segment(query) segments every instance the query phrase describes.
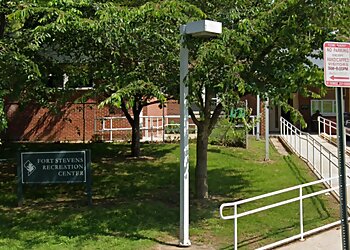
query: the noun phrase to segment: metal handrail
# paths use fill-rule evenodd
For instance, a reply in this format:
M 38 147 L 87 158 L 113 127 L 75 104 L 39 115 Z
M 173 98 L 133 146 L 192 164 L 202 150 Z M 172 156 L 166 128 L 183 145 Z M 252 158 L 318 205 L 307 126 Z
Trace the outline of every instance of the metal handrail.
M 303 200 L 314 196 L 330 192 L 339 193 L 339 186 L 335 183 L 339 176 L 332 176 L 332 168 L 337 167 L 338 169 L 337 162 L 332 161 L 337 159 L 337 156 L 330 151 L 307 133 L 302 131 L 282 117 L 280 118 L 281 126 L 280 137 L 289 145 L 290 149 L 309 164 L 314 172 L 320 179 L 319 180 L 276 191 L 239 201 L 234 202 L 224 203 L 220 206 L 220 218 L 227 220 L 234 219 L 234 249 L 236 250 L 238 246 L 238 226 L 237 222 L 238 218 L 256 213 L 291 203 L 299 201 L 300 225 L 300 234 L 288 238 L 271 244 L 259 249 L 269 249 L 292 241 L 298 239 L 304 239 L 304 236 L 324 230 L 340 224 L 340 220 L 312 230 L 304 232 L 303 209 Z M 238 213 L 238 206 L 247 203 L 292 191 L 299 189 L 299 196 L 285 200 L 272 204 L 263 206 L 240 213 Z M 318 184 L 324 184 L 326 189 L 306 194 L 303 194 L 303 188 Z M 323 156 L 328 161 L 328 177 L 325 173 L 322 158 Z M 320 155 L 320 166 L 316 166 L 315 157 L 315 149 Z M 306 157 L 303 153 L 301 149 L 302 143 L 306 143 Z M 224 215 L 224 212 L 229 208 L 233 209 L 233 214 Z M 312 157 L 309 157 L 309 151 L 312 151 Z M 345 167 L 350 168 L 350 166 L 347 162 Z M 312 145 L 311 149 L 309 149 L 309 145 Z M 346 178 L 350 178 L 348 174 Z M 347 186 L 350 185 L 349 181 Z
M 180 115 L 167 115 L 165 116 L 140 116 L 140 131 L 144 131 L 144 139 L 154 141 L 152 140 L 156 138 L 163 137 L 163 141 L 165 138 L 166 128 L 171 127 L 176 127 L 176 126 L 180 127 L 180 123 L 170 123 L 169 120 L 174 119 L 180 119 Z M 94 129 L 95 133 L 99 132 L 104 133 L 109 133 L 109 141 L 113 141 L 113 131 L 129 131 L 132 129 L 129 125 L 122 127 L 115 126 L 113 122 L 115 120 L 124 120 L 128 119 L 125 116 L 113 117 L 106 116 L 104 117 L 95 118 L 95 127 Z M 250 116 L 254 125 L 251 130 L 253 135 L 255 135 L 255 130 L 256 126 L 255 121 L 257 120 L 256 116 Z M 100 120 L 102 123 L 102 129 L 98 130 L 96 122 L 96 121 Z M 189 127 L 193 127 L 196 133 L 197 126 L 193 122 L 189 122 Z M 189 115 L 189 119 L 191 118 Z
M 325 118 L 321 116 L 320 115 L 317 119 L 318 125 L 318 135 L 321 136 L 322 134 L 322 133 L 327 136 L 323 136 L 325 139 L 333 143 L 335 142 L 331 140 L 333 135 L 336 136 L 337 127 L 337 123 L 331 120 Z M 345 128 L 345 134 L 346 136 L 350 136 L 350 129 L 346 127 Z M 335 130 L 335 133 L 332 133 L 333 130 Z M 336 139 L 337 139 L 337 137 L 333 137 Z M 322 127 L 322 131 L 321 129 Z
M 303 188 L 304 188 L 319 184 L 324 184 L 329 181 L 337 178 L 338 177 L 334 177 L 311 182 L 288 188 L 283 189 L 243 200 L 238 201 L 234 202 L 224 203 L 220 206 L 220 217 L 225 220 L 234 220 L 234 249 L 237 250 L 238 246 L 238 218 L 239 218 L 259 212 L 291 203 L 299 201 L 300 205 L 299 207 L 300 219 L 300 234 L 298 234 L 298 238 L 302 240 L 304 239 L 304 235 L 308 232 L 304 232 L 303 206 L 303 200 L 322 194 L 327 193 L 334 191 L 340 187 L 338 186 L 332 187 L 319 191 L 311 192 L 313 193 L 303 194 Z M 292 191 L 294 190 L 299 190 L 299 195 L 296 197 L 281 201 L 273 204 L 267 205 L 253 209 L 240 213 L 238 213 L 238 206 L 247 203 L 261 199 L 270 197 Z M 233 214 L 229 215 L 224 215 L 224 211 L 232 211 L 233 207 Z M 277 243 L 273 243 L 274 246 L 284 243 L 285 239 Z M 292 238 L 295 239 L 295 236 Z
M 140 116 L 140 131 L 144 131 L 144 139 L 153 141 L 156 138 L 164 138 L 161 140 L 165 141 L 166 128 L 169 127 L 176 126 L 180 127 L 180 123 L 169 123 L 169 119 L 180 119 L 180 115 L 168 115 L 166 116 Z M 107 117 L 95 118 L 102 121 L 102 129 L 98 131 L 95 128 L 95 132 L 100 132 L 104 133 L 105 132 L 109 133 L 109 141 L 113 142 L 113 131 L 129 131 L 132 129 L 129 125 L 126 127 L 115 127 L 113 121 L 116 120 L 125 120 L 127 119 L 124 115 L 119 117 Z M 193 123 L 188 123 L 189 127 L 193 127 L 196 132 L 197 126 Z
M 328 161 L 328 168 L 336 167 L 338 170 L 337 161 L 338 156 L 333 153 L 325 147 L 319 142 L 310 136 L 310 133 L 304 132 L 297 128 L 292 124 L 282 117 L 280 118 L 281 126 L 280 137 L 289 145 L 293 152 L 297 154 L 300 157 L 304 159 L 307 163 L 311 165 L 314 172 L 319 178 L 331 178 L 331 171 L 328 171 L 329 176 L 324 176 L 322 156 Z M 302 154 L 301 149 L 302 141 L 306 142 L 307 148 L 306 157 Z M 315 151 L 320 154 L 320 166 L 315 166 Z M 312 153 L 312 157 L 309 157 L 309 145 L 311 145 Z M 346 167 L 350 169 L 349 163 L 345 163 Z M 296 145 L 298 140 L 300 142 Z M 332 185 L 331 181 L 329 184 Z

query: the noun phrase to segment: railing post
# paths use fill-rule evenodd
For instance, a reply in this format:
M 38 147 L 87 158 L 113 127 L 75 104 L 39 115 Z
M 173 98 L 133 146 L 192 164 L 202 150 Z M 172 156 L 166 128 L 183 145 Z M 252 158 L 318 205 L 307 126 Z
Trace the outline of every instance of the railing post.
M 322 148 L 323 148 L 321 144 L 320 145 L 320 169 L 321 177 L 324 178 L 323 173 L 323 168 L 322 153 Z
M 234 216 L 235 214 L 234 223 L 234 250 L 237 250 L 238 248 L 238 241 L 237 237 L 238 233 L 237 230 L 238 232 L 237 223 L 237 206 L 235 203 L 234 208 Z
M 307 142 L 306 140 L 307 144 L 307 161 L 309 164 L 309 133 L 307 133 Z
M 153 122 L 153 117 L 150 117 L 150 122 L 151 136 L 151 141 L 153 144 L 153 124 L 154 120 Z
M 297 131 L 295 127 L 294 129 L 294 147 L 296 152 L 297 150 L 296 141 L 297 137 L 296 134 L 297 136 Z
M 298 136 L 299 142 L 299 155 L 302 156 L 301 147 L 301 129 L 299 132 L 299 138 Z
M 113 129 L 112 131 L 113 127 L 113 123 L 112 125 L 113 121 L 111 117 L 110 119 L 110 141 L 113 142 Z
M 329 172 L 328 177 L 331 178 L 332 176 L 331 167 L 332 161 L 331 157 L 331 153 L 329 151 L 329 165 L 328 163 L 329 171 L 328 169 Z M 329 183 L 332 188 L 332 179 L 330 179 Z
M 322 131 L 320 129 L 321 125 L 320 127 L 321 123 L 321 117 L 319 116 L 317 117 L 318 123 L 317 125 L 319 126 L 317 126 L 318 130 L 318 135 L 320 136 L 321 135 L 320 131 Z
M 329 139 L 331 142 L 332 134 L 332 130 L 331 121 L 329 121 Z
M 313 169 L 315 169 L 315 160 L 314 162 L 315 155 L 315 151 L 314 153 L 315 147 L 315 141 L 313 138 L 312 143 L 312 156 L 313 154 L 312 161 Z
M 256 128 L 255 123 L 255 118 L 256 117 L 252 116 L 252 121 L 253 125 L 252 132 L 253 136 L 255 136 L 255 126 Z
M 280 135 L 282 136 L 283 135 L 283 131 L 284 127 L 283 124 L 284 126 L 283 121 L 283 117 L 280 117 L 280 122 L 281 126 Z
M 145 136 L 147 139 L 148 141 L 149 135 L 148 137 L 149 129 L 149 124 L 148 117 L 145 117 Z
M 300 229 L 301 239 L 299 240 L 304 241 L 304 235 L 303 218 L 303 198 L 302 187 L 299 188 L 299 192 L 300 208 Z

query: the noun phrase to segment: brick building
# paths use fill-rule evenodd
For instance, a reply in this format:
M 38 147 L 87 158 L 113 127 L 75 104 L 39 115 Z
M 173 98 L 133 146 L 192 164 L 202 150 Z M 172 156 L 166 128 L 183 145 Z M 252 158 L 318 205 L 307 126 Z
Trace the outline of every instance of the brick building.
M 48 109 L 33 105 L 21 109 L 17 102 L 7 102 L 5 107 L 9 123 L 7 129 L 3 134 L 2 138 L 11 141 L 27 141 L 74 142 L 108 140 L 131 140 L 131 128 L 120 109 L 107 107 L 99 108 L 95 100 L 91 99 L 83 103 L 68 102 L 56 112 L 53 112 Z M 144 139 L 152 139 L 159 135 L 158 131 L 162 130 L 164 123 L 168 124 L 171 123 L 175 125 L 179 123 L 179 105 L 177 101 L 168 101 L 163 109 L 158 103 L 144 108 L 141 115 L 141 123 L 144 129 L 146 126 L 150 130 L 143 130 L 142 135 Z M 298 94 L 292 94 L 289 101 L 292 106 L 299 110 L 310 127 L 311 121 L 311 116 L 316 110 L 320 110 L 321 114 L 328 119 L 335 120 L 336 112 L 335 105 L 335 93 L 334 89 L 329 89 L 327 95 L 322 99 L 316 99 L 306 98 Z M 269 105 L 269 129 L 271 133 L 278 133 L 280 129 L 280 123 L 279 121 L 281 116 L 289 119 L 288 114 L 284 113 L 280 106 Z M 242 99 L 247 101 L 249 106 L 252 110 L 252 115 L 257 115 L 257 96 L 247 95 Z M 263 137 L 265 128 L 264 115 L 264 102 L 260 103 L 260 132 Z M 350 89 L 344 89 L 345 112 L 349 112 L 350 108 Z

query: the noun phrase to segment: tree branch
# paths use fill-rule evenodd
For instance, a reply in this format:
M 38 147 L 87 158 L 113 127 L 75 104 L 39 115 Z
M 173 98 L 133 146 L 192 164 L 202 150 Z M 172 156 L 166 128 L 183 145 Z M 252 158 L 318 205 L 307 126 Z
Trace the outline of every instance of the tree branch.
M 192 108 L 189 107 L 189 113 L 193 121 L 197 127 L 200 125 L 200 122 L 196 117 L 192 109 Z
M 222 104 L 220 102 L 215 108 L 215 109 L 210 120 L 209 129 L 209 134 L 210 134 L 218 120 L 220 115 L 223 108 Z
M 210 120 L 211 110 L 211 106 L 212 96 L 213 98 L 212 92 L 209 88 L 205 88 L 205 98 L 204 102 L 205 101 L 203 109 L 205 121 Z
M 142 97 L 140 96 L 135 96 L 133 108 L 134 120 L 136 115 L 137 115 L 138 117 L 141 112 L 143 107 L 142 102 Z
M 129 123 L 131 125 L 133 124 L 134 120 L 131 116 L 127 108 L 126 109 L 125 100 L 123 100 L 121 104 L 121 108 Z

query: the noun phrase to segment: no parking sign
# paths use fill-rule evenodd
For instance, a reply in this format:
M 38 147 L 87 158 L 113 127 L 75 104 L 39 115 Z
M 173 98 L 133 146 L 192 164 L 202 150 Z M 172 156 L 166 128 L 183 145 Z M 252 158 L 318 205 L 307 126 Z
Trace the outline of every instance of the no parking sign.
M 332 42 L 324 42 L 324 75 L 325 85 L 328 87 L 350 87 L 350 43 Z

